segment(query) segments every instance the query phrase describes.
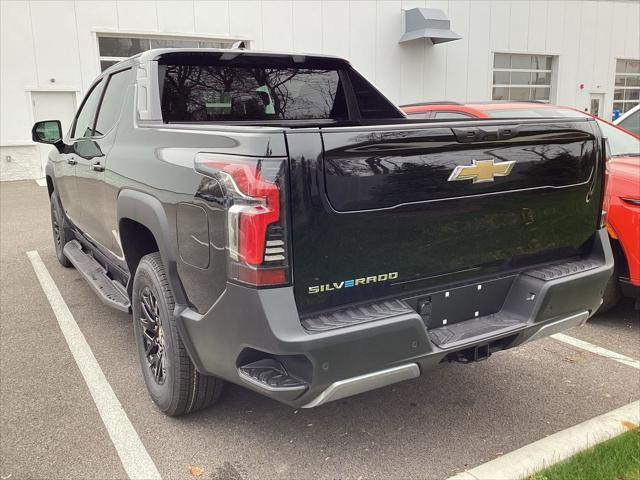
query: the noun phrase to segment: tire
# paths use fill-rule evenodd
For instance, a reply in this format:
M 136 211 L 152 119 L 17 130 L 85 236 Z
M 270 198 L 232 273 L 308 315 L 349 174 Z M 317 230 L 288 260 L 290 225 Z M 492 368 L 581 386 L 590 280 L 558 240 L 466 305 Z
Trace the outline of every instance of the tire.
M 598 307 L 597 313 L 604 313 L 615 307 L 621 298 L 621 292 L 619 282 L 618 267 L 617 269 L 617 265 L 614 269 L 613 273 L 606 285 L 605 290 L 603 294 L 603 302 L 599 308 Z
M 201 374 L 195 368 L 180 337 L 173 315 L 175 301 L 160 256 L 158 252 L 144 256 L 141 260 L 134 277 L 132 297 L 132 308 L 134 324 L 134 334 L 145 384 L 152 399 L 163 413 L 170 416 L 179 416 L 202 409 L 217 402 L 221 395 L 224 381 L 218 378 Z
M 65 255 L 63 251 L 65 245 L 72 239 L 72 235 L 68 227 L 58 198 L 55 192 L 50 196 L 50 208 L 52 231 L 55 251 L 57 259 L 62 266 L 68 268 L 74 266 Z

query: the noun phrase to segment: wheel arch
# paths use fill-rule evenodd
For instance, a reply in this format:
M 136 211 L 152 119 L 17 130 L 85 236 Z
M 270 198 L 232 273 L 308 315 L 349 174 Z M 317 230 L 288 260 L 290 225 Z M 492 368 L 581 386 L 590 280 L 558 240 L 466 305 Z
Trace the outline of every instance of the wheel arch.
M 131 276 L 128 287 L 130 296 L 135 272 L 140 260 L 144 255 L 158 251 L 161 258 L 177 303 L 186 303 L 186 298 L 183 287 L 178 277 L 176 258 L 176 243 L 164 208 L 158 199 L 148 194 L 133 190 L 122 190 L 118 196 L 117 205 L 117 214 L 119 234 L 125 259 Z
M 609 232 L 609 237 L 611 245 L 612 250 L 618 271 L 618 276 L 628 277 L 630 272 L 629 271 L 629 264 L 623 243 L 621 242 L 619 238 L 614 238 Z
M 53 165 L 49 160 L 45 167 L 45 177 L 49 198 L 51 198 L 53 192 L 57 190 Z
M 55 189 L 52 177 L 50 175 L 46 175 L 45 180 L 46 178 L 46 184 L 49 198 L 51 198 L 52 195 Z

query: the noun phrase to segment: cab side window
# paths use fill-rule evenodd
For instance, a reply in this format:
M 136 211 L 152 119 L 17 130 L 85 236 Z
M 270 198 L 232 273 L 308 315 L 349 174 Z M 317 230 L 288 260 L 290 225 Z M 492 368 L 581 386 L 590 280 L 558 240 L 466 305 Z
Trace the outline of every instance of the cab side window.
M 640 110 L 637 110 L 632 114 L 619 123 L 619 127 L 620 126 L 629 131 L 637 135 L 640 135 Z
M 435 113 L 435 118 L 438 119 L 464 119 L 471 118 L 471 116 L 467 114 L 459 112 L 453 111 L 439 111 Z
M 93 128 L 97 107 L 100 100 L 103 84 L 104 83 L 101 79 L 92 89 L 86 97 L 76 117 L 71 135 L 74 139 L 78 138 L 89 137 L 93 136 Z
M 95 127 L 94 135 L 98 136 L 106 134 L 117 122 L 119 118 L 127 88 L 131 82 L 130 77 L 131 69 L 126 69 L 115 73 L 110 76 L 101 102 Z
M 430 118 L 430 113 L 432 112 L 409 112 L 411 113 L 406 113 L 406 114 L 408 118 L 417 119 L 426 119 Z

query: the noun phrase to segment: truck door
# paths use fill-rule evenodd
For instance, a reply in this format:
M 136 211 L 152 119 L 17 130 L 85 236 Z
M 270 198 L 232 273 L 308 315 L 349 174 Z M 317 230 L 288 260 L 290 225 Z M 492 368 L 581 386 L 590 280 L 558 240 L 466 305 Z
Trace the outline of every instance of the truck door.
M 124 95 L 130 79 L 131 69 L 127 68 L 114 73 L 105 78 L 105 88 L 101 97 L 91 135 L 78 141 L 75 146 L 78 157 L 76 172 L 77 188 L 81 211 L 79 225 L 82 231 L 94 241 L 106 249 L 111 250 L 114 238 L 107 220 L 106 204 L 105 170 L 109 159 L 109 154 L 113 147 L 116 135 L 116 125 L 121 112 Z
M 89 91 L 76 115 L 68 139 L 64 142 L 69 146 L 55 159 L 54 168 L 56 179 L 56 185 L 63 208 L 68 218 L 75 224 L 79 226 L 81 208 L 76 179 L 78 159 L 77 146 L 85 139 L 91 136 L 94 122 L 96 109 L 102 93 L 104 83 L 101 78 Z

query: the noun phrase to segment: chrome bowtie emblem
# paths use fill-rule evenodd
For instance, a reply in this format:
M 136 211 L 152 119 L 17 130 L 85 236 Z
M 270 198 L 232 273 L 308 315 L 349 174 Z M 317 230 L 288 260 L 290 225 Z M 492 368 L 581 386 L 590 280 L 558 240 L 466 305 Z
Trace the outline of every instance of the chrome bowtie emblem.
M 473 183 L 489 182 L 494 181 L 494 177 L 499 176 L 508 176 L 515 164 L 515 161 L 508 161 L 496 162 L 492 159 L 488 160 L 472 160 L 472 165 L 468 166 L 456 166 L 447 181 L 451 181 L 472 180 Z

